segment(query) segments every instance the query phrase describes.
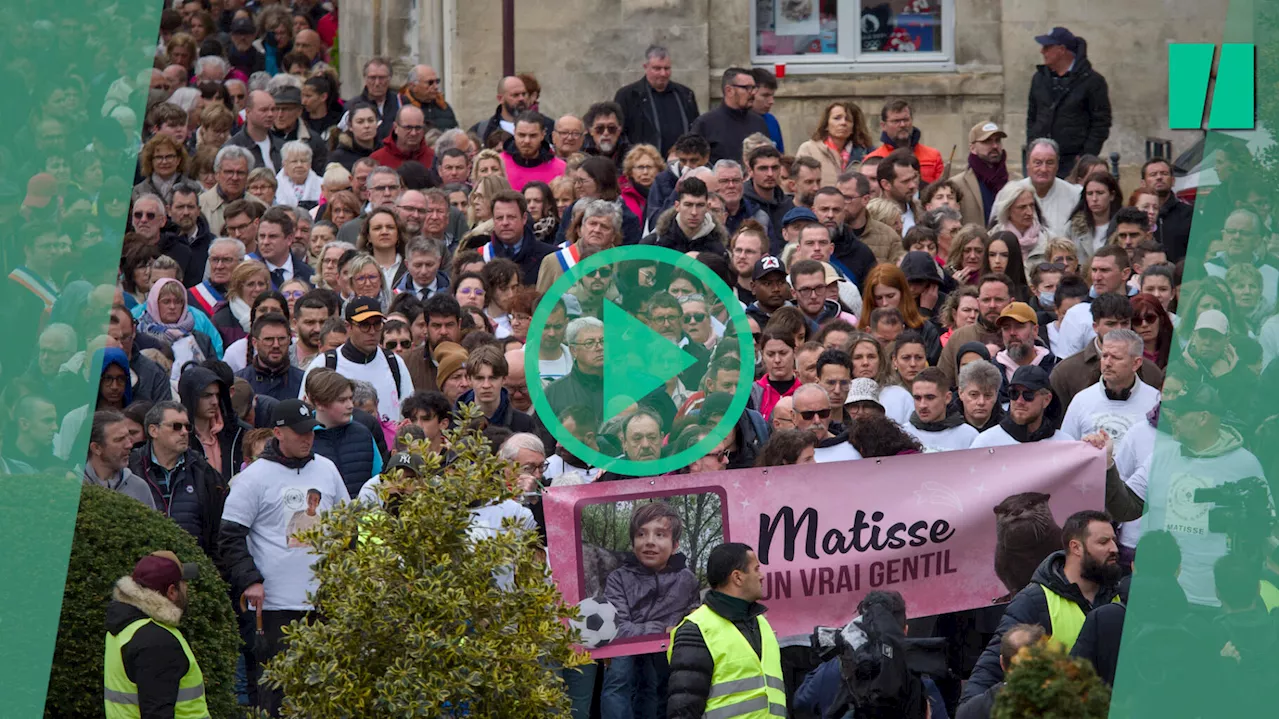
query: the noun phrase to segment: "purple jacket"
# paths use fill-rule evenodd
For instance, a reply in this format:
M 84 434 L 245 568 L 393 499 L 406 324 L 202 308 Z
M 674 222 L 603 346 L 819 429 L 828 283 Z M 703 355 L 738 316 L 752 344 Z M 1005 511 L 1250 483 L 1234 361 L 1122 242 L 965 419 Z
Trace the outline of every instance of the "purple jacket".
M 665 634 L 690 612 L 701 604 L 698 581 L 693 572 L 686 568 L 685 556 L 681 553 L 674 553 L 661 573 L 654 573 L 639 563 L 634 554 L 628 555 L 623 565 L 611 573 L 606 580 L 605 597 L 616 610 L 617 635 L 618 639 L 652 635 Z

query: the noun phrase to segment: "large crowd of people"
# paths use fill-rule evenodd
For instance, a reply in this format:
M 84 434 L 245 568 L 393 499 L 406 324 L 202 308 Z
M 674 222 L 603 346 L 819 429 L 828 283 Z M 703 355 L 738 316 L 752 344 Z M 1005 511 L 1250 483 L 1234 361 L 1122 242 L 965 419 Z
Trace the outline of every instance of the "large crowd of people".
M 30 350 L 21 367 L 5 367 L 2 470 L 14 474 L 82 467 L 84 481 L 131 496 L 189 531 L 222 571 L 250 628 L 252 607 L 262 607 L 267 639 L 278 652 L 282 626 L 311 614 L 312 554 L 295 535 L 340 501 L 379 502 L 380 474 L 418 467 L 393 454 L 418 440 L 437 451 L 460 406 L 476 404 L 496 452 L 518 465 L 522 503 L 510 511 L 545 538 L 538 490 L 553 483 L 626 479 L 556 442 L 553 422 L 598 453 L 643 463 L 694 446 L 719 423 L 751 371 L 748 405 L 721 443 L 679 472 L 775 466 L 1054 441 L 1087 441 L 1108 453 L 1107 505 L 1065 527 L 1063 543 L 992 627 L 969 625 L 938 635 L 991 641 L 984 654 L 956 659 L 936 685 L 935 718 L 989 699 L 1010 659 L 1001 642 L 1053 632 L 1044 596 L 1051 593 L 1084 610 L 1110 603 L 1144 536 L 1134 520 L 1165 500 L 1145 496 L 1162 466 L 1160 434 L 1228 480 L 1262 475 L 1274 462 L 1278 282 L 1273 207 L 1223 200 L 1248 173 L 1248 153 L 1228 147 L 1217 161 L 1221 187 L 1192 206 L 1176 195 L 1170 158 L 1148 158 L 1135 187 L 1125 189 L 1098 156 L 1111 128 L 1106 81 L 1089 65 L 1083 41 L 1061 28 L 1037 38 L 1045 60 L 1033 79 L 1024 161 L 1013 162 L 999 123 L 980 121 L 967 134 L 967 160 L 952 168 L 914 125 L 911 102 L 892 98 L 870 119 L 849 99 L 827 105 L 794 155 L 784 154 L 778 122 L 768 111 L 779 80 L 768 70 L 733 67 L 722 74 L 722 104 L 702 112 L 692 90 L 671 80 L 671 53 L 655 44 L 638 60 L 644 76 L 590 106 L 546 116 L 533 75 L 502 77 L 492 116 L 460 118 L 446 100 L 437 70 L 421 64 L 398 76 L 384 57 L 363 63 L 361 88 L 340 87 L 335 67 L 336 10 L 308 0 L 252 8 L 189 0 L 164 10 L 153 70 L 100 87 L 73 77 L 56 88 L 100 116 L 84 149 L 71 144 L 51 103 L 29 129 L 48 161 L 29 179 L 17 230 L 3 248 L 14 302 L 7 341 Z M 602 663 L 564 672 L 577 719 L 602 706 L 605 719 L 712 716 L 712 670 L 700 654 L 672 659 L 669 704 L 666 661 Z M 624 409 L 605 405 L 604 303 L 615 303 L 693 358 L 691 366 Z M 1182 591 L 1202 614 L 1274 610 L 1274 596 L 1248 604 L 1213 581 L 1225 544 L 1179 534 Z M 762 646 L 749 547 L 714 555 L 713 599 L 696 616 L 705 633 L 718 611 Z M 664 247 L 694 258 L 709 274 L 634 259 L 598 267 L 554 297 L 548 291 L 579 262 L 613 247 Z M 277 713 L 279 694 L 257 684 L 262 656 L 245 651 L 243 700 Z M 104 156 L 138 150 L 134 177 L 103 176 Z M 1189 244 L 1192 220 L 1221 230 L 1207 248 Z M 784 699 L 794 716 L 816 716 L 788 679 Z M 540 387 L 555 416 L 534 413 L 530 387 Z M 675 646 L 708 643 L 681 628 Z M 540 336 L 528 334 L 537 311 L 547 315 Z

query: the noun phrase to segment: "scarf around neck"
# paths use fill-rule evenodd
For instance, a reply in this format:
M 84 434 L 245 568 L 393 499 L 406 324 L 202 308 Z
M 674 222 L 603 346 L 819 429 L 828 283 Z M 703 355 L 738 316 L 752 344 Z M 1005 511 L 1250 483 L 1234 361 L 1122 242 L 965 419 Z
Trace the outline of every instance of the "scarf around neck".
M 998 192 L 1009 180 L 1009 174 L 1006 162 L 1006 156 L 1003 152 L 999 165 L 992 166 L 971 152 L 968 159 L 968 166 L 974 173 L 979 183 L 993 192 Z
M 194 318 L 186 304 L 186 289 L 182 289 L 183 304 L 182 313 L 177 321 L 173 323 L 165 323 L 160 320 L 159 301 L 161 290 L 169 284 L 175 284 L 182 288 L 181 283 L 172 278 L 163 278 L 152 286 L 148 294 L 146 302 L 146 308 L 139 320 L 138 330 L 173 342 L 191 334 L 194 328 Z
M 1054 424 L 1042 417 L 1040 427 L 1034 432 L 1029 433 L 1024 425 L 1018 425 L 1013 419 L 1011 414 L 1006 414 L 1004 418 L 1000 421 L 999 426 L 1011 437 L 1020 443 L 1034 442 L 1048 439 L 1052 437 L 1056 431 Z
M 909 419 L 910 423 L 916 428 L 925 432 L 941 432 L 967 423 L 966 422 L 962 413 L 953 413 L 949 414 L 940 421 L 932 422 L 924 422 L 914 410 Z

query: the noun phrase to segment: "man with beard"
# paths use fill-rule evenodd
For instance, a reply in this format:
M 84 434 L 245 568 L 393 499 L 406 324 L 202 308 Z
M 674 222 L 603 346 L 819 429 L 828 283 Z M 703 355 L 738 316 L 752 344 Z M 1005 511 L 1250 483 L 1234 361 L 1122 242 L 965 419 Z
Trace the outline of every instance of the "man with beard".
M 957 370 L 957 351 L 967 343 L 975 341 L 988 346 L 989 352 L 993 346 L 997 352 L 1003 345 L 1003 338 L 997 323 L 999 316 L 1012 300 L 1012 281 L 1002 273 L 988 273 L 978 280 L 980 314 L 976 323 L 954 331 L 943 350 L 937 366 L 947 374 L 953 385 Z
M 295 304 L 291 319 L 295 341 L 288 350 L 291 365 L 304 370 L 321 350 L 321 331 L 325 323 L 331 316 L 331 310 L 323 294 L 324 290 L 312 290 L 303 295 Z
M 565 172 L 565 161 L 557 157 L 546 140 L 546 132 L 538 114 L 526 111 L 516 118 L 514 135 L 503 147 L 502 157 L 506 170 L 506 174 L 513 190 L 522 191 L 529 182 L 543 182 L 548 183 Z
M 1006 378 L 1010 380 L 1018 368 L 1026 366 L 1037 366 L 1043 369 L 1047 376 L 1057 363 L 1057 359 L 1050 350 L 1038 342 L 1038 326 L 1035 311 L 1026 303 L 1012 302 L 999 314 L 996 323 L 1001 333 L 1004 348 L 995 355 L 994 362 L 1004 371 Z
M 767 230 L 761 227 L 739 233 L 731 234 L 729 244 L 730 259 L 736 276 L 734 287 L 738 300 L 749 305 L 755 298 L 752 289 L 752 274 L 755 264 L 764 254 L 768 243 Z
M 623 131 L 624 114 L 620 107 L 614 102 L 600 102 L 590 106 L 582 119 L 589 135 L 585 138 L 583 150 L 586 154 L 605 157 L 613 161 L 620 175 L 625 156 L 631 147 L 631 143 Z
M 623 458 L 636 462 L 656 461 L 661 455 L 663 443 L 662 424 L 660 417 L 653 411 L 644 407 L 639 407 L 623 423 L 621 434 Z
M 748 317 L 755 319 L 762 327 L 766 325 L 771 315 L 790 300 L 792 296 L 791 286 L 787 283 L 787 273 L 779 259 L 771 255 L 766 255 L 757 261 L 752 274 L 752 287 L 756 300 L 745 309 Z
M 843 277 L 859 287 L 869 271 L 877 262 L 876 256 L 869 246 L 860 239 L 857 232 L 845 225 L 846 199 L 842 192 L 835 187 L 828 186 L 818 190 L 812 202 L 812 209 L 818 220 L 828 231 L 833 243 L 830 257 L 826 259 Z
M 952 396 L 943 373 L 935 367 L 926 367 L 911 381 L 911 391 L 914 403 L 914 409 L 904 430 L 919 440 L 926 452 L 935 452 L 968 449 L 979 432 L 966 422 L 962 413 L 948 411 Z
M 742 158 L 743 140 L 754 133 L 760 133 L 768 136 L 769 129 L 763 117 L 751 110 L 757 86 L 751 71 L 740 67 L 729 67 L 721 77 L 722 103 L 715 108 L 699 116 L 692 124 L 690 132 L 706 137 L 711 146 L 711 161 L 726 159 L 738 160 Z
M 437 381 L 438 361 L 434 353 L 437 346 L 443 342 L 456 343 L 461 342 L 461 328 L 462 310 L 455 298 L 450 293 L 438 293 L 429 297 L 423 304 L 423 312 L 427 325 L 427 337 L 425 345 L 420 351 L 414 349 L 404 359 L 415 387 L 424 392 L 439 389 Z
M 1058 441 L 1070 441 L 1072 437 L 1057 429 L 1051 418 L 1046 416 L 1046 411 L 1054 399 L 1047 373 L 1039 367 L 1034 365 L 1018 368 L 1009 383 L 1009 411 L 997 424 L 979 433 L 970 446 L 974 448 L 1004 446 L 1045 440 Z M 964 378 L 969 365 L 960 374 Z
M 1096 510 L 1083 510 L 1068 517 L 1062 528 L 1063 549 L 1046 557 L 1035 571 L 1031 583 L 1019 592 L 1008 605 L 994 635 L 981 655 L 963 691 L 961 704 L 980 695 L 1003 679 L 1004 674 L 999 661 L 1001 639 L 1005 633 L 1018 624 L 1038 625 L 1068 650 L 1074 645 L 1088 613 L 1094 609 L 1119 600 L 1117 585 L 1121 577 L 1118 547 L 1110 515 Z
M 811 432 L 815 442 L 828 440 L 833 436 L 827 426 L 832 418 L 831 400 L 827 390 L 823 386 L 815 384 L 805 384 L 796 389 L 791 396 L 795 429 Z M 829 371 L 834 374 L 835 366 Z
M 396 199 L 395 204 L 397 214 L 405 226 L 407 242 L 417 238 L 421 235 L 427 211 L 427 202 L 423 193 L 417 190 L 407 190 Z
M 488 136 L 499 129 L 514 135 L 516 118 L 528 109 L 528 93 L 523 81 L 516 76 L 507 76 L 500 80 L 497 93 L 499 104 L 494 113 L 489 119 L 478 122 L 470 130 L 480 137 L 482 143 L 487 142 Z M 551 132 L 555 125 L 549 117 L 538 115 L 546 132 Z
M 843 197 L 844 205 L 842 224 L 843 232 L 863 242 L 872 252 L 877 262 L 897 264 L 905 253 L 901 238 L 892 227 L 871 218 L 866 209 L 867 202 L 878 194 L 873 179 L 860 172 L 850 170 L 837 178 L 836 188 Z M 842 245 L 846 242 L 842 240 L 838 243 Z
M 1165 250 L 1169 263 L 1176 263 L 1184 258 L 1186 254 L 1194 211 L 1191 205 L 1184 202 L 1173 193 L 1174 178 L 1170 161 L 1159 156 L 1149 160 L 1142 166 L 1141 173 L 1143 184 L 1149 189 L 1155 192 L 1160 202 L 1156 239 Z
M 173 552 L 162 549 L 139 559 L 131 573 L 115 583 L 112 600 L 107 608 L 103 682 L 106 716 L 208 716 L 201 670 L 187 641 L 177 627 L 189 604 L 189 582 L 197 578 L 198 568 L 194 563 L 182 563 Z
M 876 181 L 881 191 L 881 196 L 894 202 L 902 211 L 903 232 L 910 230 L 923 215 L 923 210 L 915 198 L 921 181 L 920 162 L 906 150 L 898 150 L 886 156 L 877 167 Z
M 251 330 L 253 354 L 250 364 L 235 375 L 248 381 L 255 394 L 269 396 L 278 401 L 298 397 L 302 388 L 303 370 L 291 364 L 287 355 L 290 342 L 289 321 L 281 314 L 272 312 L 258 317 L 253 323 Z
M 1010 181 L 1010 172 L 1007 166 L 1007 156 L 1001 142 L 1008 136 L 996 123 L 987 121 L 976 124 L 969 132 L 969 146 L 968 169 L 950 178 L 950 182 L 961 188 L 964 194 L 959 206 L 963 223 L 986 226 L 996 194 Z
M 180 183 L 173 188 L 168 211 L 170 223 L 163 237 L 171 247 L 179 245 L 186 249 L 186 260 L 183 265 L 184 285 L 190 288 L 198 284 L 202 280 L 214 235 L 209 229 L 208 223 L 200 214 L 199 195 L 202 191 L 199 185 Z

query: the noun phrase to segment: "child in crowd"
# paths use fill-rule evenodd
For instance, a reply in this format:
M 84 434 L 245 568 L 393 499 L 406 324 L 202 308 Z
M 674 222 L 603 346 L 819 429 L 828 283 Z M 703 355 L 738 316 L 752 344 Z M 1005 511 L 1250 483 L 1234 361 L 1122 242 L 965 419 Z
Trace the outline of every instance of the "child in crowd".
M 636 506 L 629 520 L 633 554 L 606 579 L 605 597 L 615 608 L 619 639 L 666 634 L 700 603 L 698 579 L 686 565 L 686 557 L 678 551 L 683 521 L 668 503 L 657 501 Z M 644 655 L 612 658 L 606 670 L 601 701 L 601 716 L 643 719 L 656 719 L 666 696 L 666 681 L 669 669 L 664 652 Z

